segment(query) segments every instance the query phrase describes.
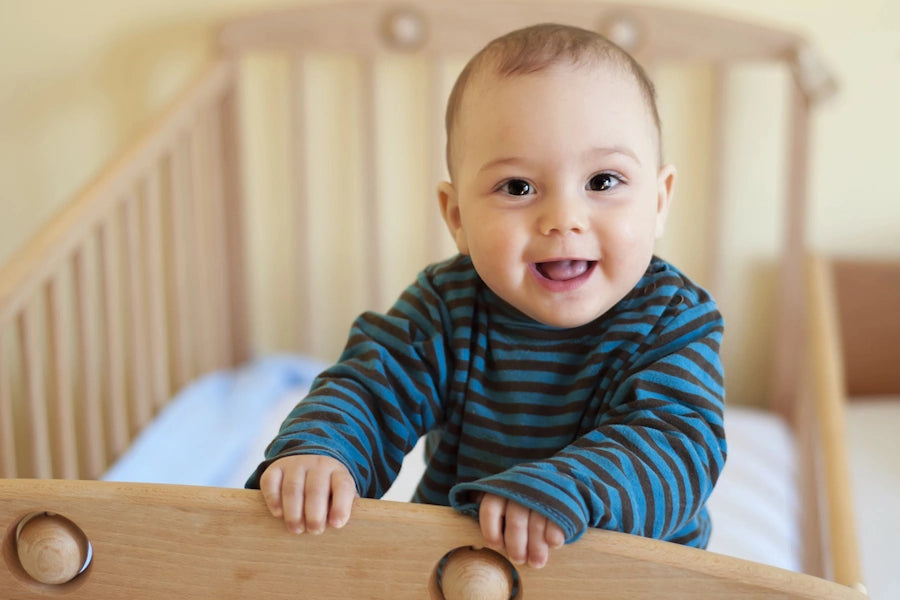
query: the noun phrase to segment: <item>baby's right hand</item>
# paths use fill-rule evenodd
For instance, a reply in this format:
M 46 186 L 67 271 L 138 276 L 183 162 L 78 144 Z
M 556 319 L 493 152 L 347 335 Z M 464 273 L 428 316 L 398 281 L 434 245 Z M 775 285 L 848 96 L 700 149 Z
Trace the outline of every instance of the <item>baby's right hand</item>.
M 315 534 L 324 532 L 326 525 L 337 528 L 343 527 L 349 519 L 353 501 L 357 495 L 355 483 L 347 468 L 339 461 L 328 456 L 310 455 L 298 455 L 278 459 L 266 468 L 260 479 L 260 487 L 267 506 L 273 516 L 283 519 L 287 529 L 295 533 L 309 532 Z

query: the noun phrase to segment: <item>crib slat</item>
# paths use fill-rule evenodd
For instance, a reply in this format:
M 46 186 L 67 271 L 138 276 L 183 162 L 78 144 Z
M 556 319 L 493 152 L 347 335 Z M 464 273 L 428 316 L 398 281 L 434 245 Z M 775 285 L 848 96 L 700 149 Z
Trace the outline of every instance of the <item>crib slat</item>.
M 169 244 L 170 252 L 172 280 L 170 287 L 173 297 L 173 302 L 170 310 L 175 314 L 172 323 L 174 348 L 173 357 L 174 361 L 175 389 L 179 388 L 189 382 L 194 372 L 194 363 L 192 359 L 193 339 L 191 333 L 195 326 L 191 313 L 189 247 L 188 240 L 190 228 L 190 212 L 189 208 L 190 196 L 189 150 L 182 139 L 175 147 L 170 156 L 170 169 L 171 199 L 169 218 L 172 237 Z
M 151 405 L 149 381 L 147 319 L 144 258 L 142 250 L 144 246 L 140 222 L 140 201 L 138 196 L 132 192 L 126 195 L 124 204 L 125 216 L 126 261 L 128 278 L 129 330 L 132 386 L 129 396 L 133 398 L 131 404 L 131 428 L 128 432 L 129 440 L 131 430 L 138 431 L 152 419 L 153 413 Z
M 48 328 L 48 383 L 52 391 L 53 435 L 51 439 L 54 451 L 53 459 L 58 471 L 57 476 L 68 479 L 78 478 L 77 444 L 75 436 L 76 423 L 73 394 L 72 362 L 71 355 L 65 342 L 68 337 L 64 327 L 66 320 L 65 304 L 62 294 L 62 285 L 59 274 L 46 285 L 47 324 Z
M 78 351 L 83 389 L 83 400 L 81 408 L 83 429 L 81 433 L 82 447 L 83 467 L 87 477 L 97 477 L 106 469 L 106 439 L 103 424 L 103 410 L 101 398 L 101 380 L 98 337 L 91 328 L 91 309 L 93 296 L 89 287 L 88 259 L 86 255 L 87 249 L 83 246 L 75 253 L 73 268 L 73 282 L 75 297 L 75 310 L 77 315 L 75 336 L 79 343 Z
M 29 420 L 28 430 L 31 455 L 30 470 L 34 477 L 43 478 L 52 477 L 52 462 L 49 441 L 48 417 L 43 373 L 42 350 L 39 338 L 39 326 L 36 313 L 33 306 L 20 314 L 17 325 L 23 360 L 23 368 L 25 375 L 25 395 Z
M 122 298 L 123 290 L 119 258 L 121 254 L 118 222 L 119 212 L 115 210 L 111 217 L 100 227 L 98 239 L 101 259 L 99 276 L 102 288 L 102 298 L 101 303 L 105 336 L 105 364 L 103 369 L 106 375 L 106 407 L 108 436 L 111 452 L 115 456 L 124 451 L 129 442 L 128 419 L 128 397 L 126 389 L 125 340 L 125 331 Z
M 209 238 L 210 224 L 206 208 L 209 202 L 211 184 L 208 167 L 208 155 L 210 151 L 207 135 L 206 118 L 200 114 L 189 136 L 191 178 L 190 193 L 190 210 L 192 214 L 191 238 L 193 243 L 190 250 L 193 266 L 193 275 L 191 279 L 195 323 L 197 334 L 197 342 L 194 348 L 197 360 L 196 367 L 200 373 L 210 370 L 215 364 L 214 351 L 214 324 L 210 307 L 215 303 L 211 296 L 211 279 L 210 274 L 212 266 Z
M 230 364 L 228 345 L 232 335 L 227 303 L 227 273 L 226 252 L 224 236 L 225 220 L 224 155 L 221 127 L 221 103 L 214 103 L 204 121 L 209 147 L 208 159 L 209 198 L 207 219 L 208 241 L 208 252 L 210 263 L 210 294 L 212 298 L 211 313 L 214 365 L 216 369 Z
M 240 105 L 234 81 L 222 94 L 221 115 L 221 129 L 223 149 L 223 188 L 225 259 L 227 278 L 227 307 L 230 335 L 228 361 L 232 366 L 248 360 L 251 343 L 248 300 L 246 286 L 244 228 L 244 208 L 242 204 L 243 184 L 241 176 L 241 156 L 239 150 L 242 146 L 239 124 Z M 230 64 L 229 74 L 234 75 L 234 67 Z
M 430 152 L 431 185 L 425 197 L 436 206 L 434 185 L 441 181 L 448 180 L 446 169 L 446 147 L 445 136 L 437 135 L 438 132 L 444 131 L 444 116 L 447 93 L 445 87 L 446 57 L 438 57 L 431 60 L 428 66 L 428 85 L 426 115 L 430 125 L 427 130 L 435 134 L 430 136 L 431 143 Z M 429 230 L 429 251 L 431 261 L 436 261 L 448 255 L 447 246 L 448 237 L 446 227 L 439 209 L 427 210 L 427 226 Z
M 706 205 L 707 219 L 706 235 L 711 237 L 708 247 L 719 249 L 725 248 L 725 228 L 723 203 L 721 199 L 726 197 L 723 158 L 727 146 L 726 141 L 727 125 L 726 86 L 727 71 L 724 65 L 715 65 L 713 76 L 713 90 L 711 124 L 711 146 L 709 171 L 709 197 L 713 200 Z M 724 274 L 723 252 L 705 252 L 706 288 L 716 297 L 723 296 Z
M 0 328 L 0 478 L 13 478 L 18 476 L 15 425 L 11 390 L 10 375 L 3 342 L 5 329 Z
M 779 293 L 775 325 L 779 335 L 773 354 L 773 409 L 792 423 L 796 417 L 791 414 L 794 405 L 793 400 L 799 388 L 799 361 L 802 355 L 800 328 L 796 325 L 804 319 L 803 294 L 803 270 L 805 230 L 805 213 L 808 197 L 809 101 L 796 81 L 791 81 L 790 91 L 791 129 L 789 139 L 788 167 L 786 172 L 790 174 L 785 183 L 784 234 L 782 240 L 783 249 L 779 277 Z
M 308 177 L 308 150 L 307 146 L 308 130 L 306 126 L 307 115 L 306 86 L 306 68 L 305 55 L 295 52 L 290 58 L 289 87 L 290 150 L 291 194 L 296 213 L 298 235 L 295 236 L 297 245 L 298 278 L 302 281 L 311 281 L 314 255 L 310 246 L 311 218 L 307 185 Z M 302 315 L 310 315 L 315 302 L 313 297 L 314 285 L 299 285 L 297 311 Z M 301 352 L 312 352 L 313 337 L 310 327 L 298 327 L 298 347 Z
M 382 256 L 382 232 L 380 208 L 383 204 L 380 198 L 382 194 L 377 161 L 378 154 L 377 115 L 376 61 L 374 57 L 368 56 L 362 59 L 361 84 L 361 93 L 359 94 L 362 141 L 363 146 L 362 181 L 366 182 L 366 188 L 374 198 L 363 201 L 365 253 L 366 301 L 368 307 L 380 307 L 383 301 L 383 284 L 384 276 Z
M 144 217 L 148 275 L 147 314 L 149 334 L 149 356 L 151 375 L 152 405 L 156 411 L 163 406 L 170 396 L 168 354 L 168 326 L 165 302 L 165 279 L 163 249 L 163 233 L 161 221 L 161 187 L 159 171 L 157 167 L 148 177 L 144 184 L 145 210 Z

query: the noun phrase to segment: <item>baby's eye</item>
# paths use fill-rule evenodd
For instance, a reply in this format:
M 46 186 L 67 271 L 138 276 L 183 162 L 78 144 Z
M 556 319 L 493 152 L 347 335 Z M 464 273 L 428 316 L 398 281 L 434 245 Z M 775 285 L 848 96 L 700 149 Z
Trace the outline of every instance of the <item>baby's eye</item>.
M 524 196 L 533 193 L 533 186 L 528 182 L 521 179 L 511 179 L 501 185 L 500 190 L 509 195 L 516 196 Z
M 607 191 L 618 185 L 622 181 L 618 177 L 610 173 L 600 173 L 593 176 L 586 185 L 586 188 L 591 191 Z

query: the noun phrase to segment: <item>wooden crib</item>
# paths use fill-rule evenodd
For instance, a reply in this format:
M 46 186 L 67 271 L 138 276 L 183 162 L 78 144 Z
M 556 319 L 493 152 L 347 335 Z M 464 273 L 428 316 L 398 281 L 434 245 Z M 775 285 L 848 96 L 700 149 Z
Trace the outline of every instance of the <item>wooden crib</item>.
M 152 598 L 175 594 L 197 597 L 294 597 L 300 588 L 314 597 L 511 597 L 538 598 L 565 591 L 566 597 L 675 597 L 856 598 L 859 573 L 846 481 L 846 461 L 835 382 L 805 376 L 821 366 L 804 353 L 804 233 L 809 109 L 835 85 L 802 38 L 778 29 L 674 9 L 595 2 L 475 2 L 409 0 L 405 2 L 332 2 L 239 17 L 220 28 L 218 57 L 143 136 L 57 214 L 0 271 L 0 476 L 0 529 L 4 560 L 0 586 L 22 599 L 51 596 Z M 488 40 L 517 27 L 546 20 L 598 28 L 638 57 L 654 73 L 668 64 L 701 63 L 712 78 L 712 113 L 705 145 L 712 162 L 705 179 L 712 202 L 699 229 L 698 278 L 715 292 L 726 267 L 718 250 L 726 237 L 719 200 L 725 186 L 721 165 L 728 113 L 723 90 L 729 70 L 749 62 L 778 65 L 789 74 L 788 178 L 781 196 L 785 222 L 780 264 L 775 386 L 769 407 L 793 426 L 803 459 L 802 491 L 808 516 L 804 575 L 656 541 L 597 531 L 559 553 L 543 571 L 520 570 L 516 584 L 503 557 L 441 558 L 455 548 L 479 545 L 475 524 L 445 509 L 359 500 L 352 527 L 317 538 L 290 538 L 265 514 L 257 491 L 90 482 L 102 475 L 180 387 L 212 369 L 233 367 L 266 350 L 266 326 L 277 347 L 330 359 L 343 342 L 350 319 L 364 308 L 384 309 L 422 265 L 448 255 L 449 243 L 433 199 L 435 182 L 444 177 L 443 108 L 456 70 Z M 93 556 L 86 571 L 60 583 L 37 583 L 22 565 L 38 556 L 44 541 L 81 566 L 88 545 Z M 276 54 L 278 97 L 246 85 L 254 66 Z M 467 588 L 470 569 L 500 581 L 498 596 L 449 591 L 453 580 Z M 250 218 L 256 210 L 294 235 L 279 237 Z M 27 516 L 52 512 L 46 533 L 31 533 Z M 261 122 L 276 133 L 263 145 L 254 139 Z M 262 98 L 265 108 L 251 124 L 248 107 Z M 322 83 L 322 73 L 340 73 L 337 83 Z M 323 165 L 328 157 L 344 166 L 335 173 Z M 270 194 L 286 199 L 282 205 L 268 203 Z

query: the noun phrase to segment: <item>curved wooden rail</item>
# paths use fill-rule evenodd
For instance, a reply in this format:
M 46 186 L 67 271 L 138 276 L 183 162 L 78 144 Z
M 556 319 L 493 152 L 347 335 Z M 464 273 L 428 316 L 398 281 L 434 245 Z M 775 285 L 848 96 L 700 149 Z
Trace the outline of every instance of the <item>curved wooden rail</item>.
M 439 562 L 452 550 L 480 545 L 481 537 L 476 522 L 447 508 L 359 499 L 350 522 L 343 530 L 330 530 L 319 536 L 290 534 L 266 511 L 259 492 L 217 488 L 59 480 L 0 480 L 0 532 L 3 536 L 0 587 L 19 600 L 46 598 L 64 592 L 67 598 L 154 600 L 167 597 L 217 598 L 296 598 L 299 589 L 310 598 L 345 598 L 441 599 L 435 576 Z M 860 599 L 865 597 L 848 588 L 816 578 L 676 545 L 612 532 L 590 531 L 582 540 L 553 552 L 545 569 L 518 568 L 518 598 L 546 598 L 564 593 L 566 598 L 648 599 L 653 598 L 709 598 Z M 43 511 L 62 516 L 87 538 L 93 553 L 86 569 L 68 582 L 54 585 L 38 582 L 25 571 L 18 555 L 22 548 L 20 521 Z M 477 598 L 470 589 L 461 596 L 446 588 L 453 598 Z M 465 565 L 455 578 L 467 579 Z

